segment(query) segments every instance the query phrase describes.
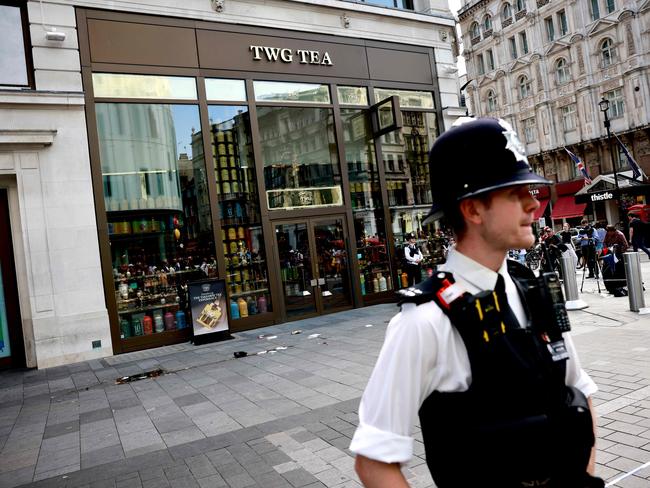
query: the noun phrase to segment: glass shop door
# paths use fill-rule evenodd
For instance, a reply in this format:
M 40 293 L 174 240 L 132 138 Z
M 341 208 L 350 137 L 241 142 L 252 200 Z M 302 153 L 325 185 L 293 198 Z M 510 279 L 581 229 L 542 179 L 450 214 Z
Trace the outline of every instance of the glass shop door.
M 275 223 L 276 244 L 280 266 L 280 275 L 284 300 L 284 312 L 287 319 L 293 319 L 316 315 L 351 308 L 353 296 L 349 270 L 348 240 L 345 230 L 345 221 L 343 216 L 306 218 L 295 221 Z

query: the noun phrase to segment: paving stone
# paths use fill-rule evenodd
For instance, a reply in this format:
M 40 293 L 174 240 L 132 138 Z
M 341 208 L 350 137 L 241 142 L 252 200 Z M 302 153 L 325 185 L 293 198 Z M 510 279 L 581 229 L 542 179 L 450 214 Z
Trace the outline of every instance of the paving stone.
M 190 476 L 186 477 L 169 480 L 169 486 L 172 488 L 198 488 L 200 486 L 194 478 Z
M 207 456 L 203 455 L 187 458 L 185 461 L 189 468 L 193 476 L 198 479 L 212 475 L 217 474 L 217 471 L 210 461 Z
M 220 488 L 228 486 L 225 480 L 218 474 L 217 474 L 203 478 L 196 480 L 201 488 Z
M 125 458 L 122 446 L 118 444 L 116 445 L 110 446 L 90 451 L 82 452 L 81 455 L 81 465 L 82 469 L 90 468 L 91 467 L 109 463 Z
M 304 469 L 301 468 L 296 470 L 288 471 L 282 474 L 285 479 L 295 488 L 300 488 L 315 482 L 320 481 Z
M 208 401 L 206 397 L 200 393 L 191 393 L 191 394 L 173 398 L 174 403 L 180 407 L 184 407 L 198 404 L 203 403 Z
M 79 420 L 71 421 L 53 425 L 47 425 L 43 434 L 43 439 L 47 439 L 53 437 L 61 436 L 61 435 L 79 431 Z
M 80 420 L 79 420 L 81 424 L 86 424 L 94 422 L 113 418 L 113 411 L 109 408 L 101 408 L 86 412 L 80 414 Z
M 230 476 L 223 475 L 227 484 L 232 488 L 244 488 L 256 485 L 255 480 L 246 472 Z

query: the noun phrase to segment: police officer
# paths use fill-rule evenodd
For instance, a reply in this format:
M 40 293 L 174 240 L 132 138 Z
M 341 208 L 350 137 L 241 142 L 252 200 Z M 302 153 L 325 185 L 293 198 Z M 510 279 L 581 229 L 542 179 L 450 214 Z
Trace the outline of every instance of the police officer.
M 400 468 L 413 457 L 413 431 L 419 415 L 428 466 L 438 488 L 543 486 L 555 488 L 579 488 L 604 486 L 601 479 L 593 478 L 595 438 L 590 397 L 598 388 L 581 367 L 567 327 L 568 321 L 557 324 L 547 317 L 547 307 L 533 314 L 533 297 L 542 296 L 543 286 L 523 286 L 539 280 L 518 263 L 505 259 L 508 249 L 530 247 L 534 241 L 531 226 L 538 202 L 531 196 L 528 185 L 552 183 L 531 171 L 523 146 L 511 126 L 501 119 L 470 119 L 445 132 L 436 141 L 430 153 L 434 205 L 429 216 L 443 215 L 456 234 L 457 245 L 449 251 L 446 264 L 427 281 L 402 291 L 401 311 L 389 323 L 383 346 L 359 406 L 359 424 L 349 448 L 356 453 L 356 471 L 366 488 L 400 488 L 409 486 Z
M 421 282 L 421 263 L 423 259 L 422 253 L 417 243 L 416 234 L 411 232 L 408 236 L 408 242 L 404 249 L 405 267 L 407 273 L 409 286 L 416 284 Z

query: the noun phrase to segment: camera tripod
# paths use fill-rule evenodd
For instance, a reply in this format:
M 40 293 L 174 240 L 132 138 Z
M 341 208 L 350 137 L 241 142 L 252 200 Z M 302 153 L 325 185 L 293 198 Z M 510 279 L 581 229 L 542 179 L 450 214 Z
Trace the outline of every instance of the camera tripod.
M 602 267 L 598 258 L 595 248 L 589 250 L 594 253 L 594 277 L 596 281 L 598 289 L 598 293 L 602 293 L 601 292 L 600 280 L 603 279 L 603 287 L 604 285 L 604 280 L 602 277 Z M 584 283 L 585 277 L 585 273 L 588 269 L 588 258 L 585 258 L 585 263 L 582 269 L 582 277 L 580 291 L 582 294 Z

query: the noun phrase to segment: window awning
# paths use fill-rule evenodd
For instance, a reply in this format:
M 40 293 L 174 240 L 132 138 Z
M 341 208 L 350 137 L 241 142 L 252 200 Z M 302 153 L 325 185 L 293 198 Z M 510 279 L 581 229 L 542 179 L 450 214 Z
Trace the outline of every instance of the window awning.
M 576 203 L 573 195 L 567 195 L 565 196 L 560 196 L 553 205 L 551 215 L 551 219 L 558 220 L 565 218 L 582 217 L 587 203 Z
M 535 211 L 534 216 L 534 220 L 537 221 L 545 212 L 550 200 L 548 199 L 544 199 L 539 201 L 540 203 L 540 207 Z

